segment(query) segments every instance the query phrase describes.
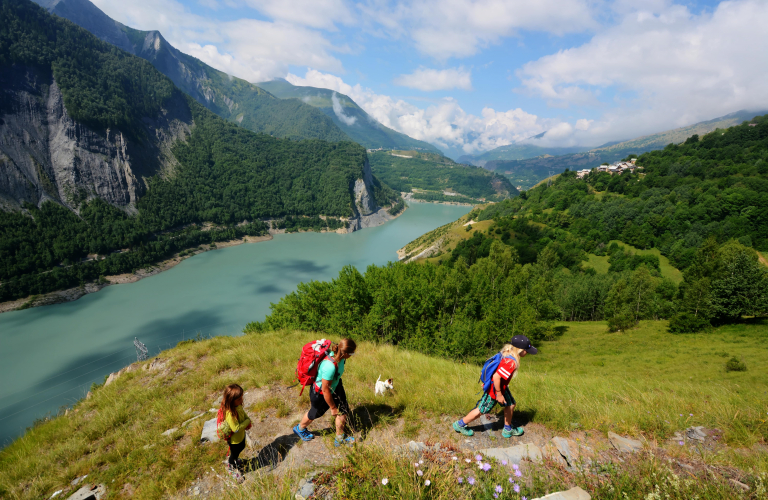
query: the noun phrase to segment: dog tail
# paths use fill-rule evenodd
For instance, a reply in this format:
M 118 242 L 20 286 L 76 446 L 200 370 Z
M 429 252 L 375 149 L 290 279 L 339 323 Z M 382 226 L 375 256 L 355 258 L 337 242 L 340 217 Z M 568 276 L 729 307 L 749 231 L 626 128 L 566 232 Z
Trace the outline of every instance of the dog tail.
M 380 380 L 381 375 L 379 375 L 379 377 L 377 379 L 377 384 Z

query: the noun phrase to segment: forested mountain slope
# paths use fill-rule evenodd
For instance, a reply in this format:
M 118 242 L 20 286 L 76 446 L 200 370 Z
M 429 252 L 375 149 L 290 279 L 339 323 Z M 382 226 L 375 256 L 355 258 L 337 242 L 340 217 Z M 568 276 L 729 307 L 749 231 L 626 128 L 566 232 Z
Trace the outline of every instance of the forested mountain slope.
M 90 33 L 28 1 L 0 0 L 0 173 L 0 203 L 5 211 L 0 211 L 0 301 L 77 285 L 100 276 L 135 270 L 188 246 L 264 232 L 268 227 L 257 219 L 329 215 L 323 226 L 341 227 L 338 216 L 357 220 L 378 210 L 379 205 L 396 203 L 399 197 L 371 175 L 364 148 L 352 142 L 294 141 L 257 134 L 220 119 L 174 86 L 172 82 L 147 62 L 100 40 Z M 219 231 L 200 231 L 198 225 L 207 221 L 220 225 Z M 100 254 L 94 260 L 79 262 L 89 254 Z
M 435 153 L 426 153 L 418 151 L 378 151 L 369 154 L 372 172 L 394 190 L 402 192 L 414 192 L 413 198 L 434 201 L 463 201 L 474 202 L 478 200 L 499 201 L 516 195 L 517 191 L 511 184 L 507 178 L 480 168 L 457 163 L 442 155 Z
M 369 115 L 351 99 L 347 96 L 328 89 L 310 87 L 294 86 L 282 78 L 271 81 L 256 84 L 281 99 L 297 99 L 319 109 L 333 120 L 338 127 L 354 140 L 369 149 L 383 148 L 388 149 L 409 150 L 413 149 L 440 153 L 439 149 L 429 143 L 415 139 L 386 127 Z
M 661 149 L 671 143 L 680 143 L 694 135 L 703 135 L 717 129 L 724 129 L 741 123 L 765 112 L 741 110 L 718 118 L 630 140 L 610 144 L 584 151 L 574 152 L 543 150 L 536 155 L 537 149 L 514 145 L 501 147 L 486 153 L 477 158 L 467 158 L 471 163 L 481 165 L 487 169 L 508 175 L 515 185 L 520 185 L 527 189 L 553 174 L 557 174 L 567 169 L 574 170 L 594 168 L 604 163 L 612 163 L 620 160 L 631 154 L 637 155 L 642 153 Z M 522 153 L 528 152 L 528 156 L 520 157 Z
M 768 315 L 768 272 L 754 249 L 768 250 L 768 117 L 758 117 L 747 123 L 644 154 L 637 159 L 644 171 L 617 175 L 596 172 L 582 180 L 569 170 L 558 177 L 551 186 L 543 184 L 512 199 L 476 209 L 456 223 L 436 229 L 410 247 L 414 255 L 426 244 L 434 245 L 440 252 L 422 265 L 402 263 L 368 267 L 364 274 L 348 266 L 331 283 L 305 283 L 272 307 L 272 313 L 262 322 L 249 324 L 248 331 L 291 328 L 335 333 L 352 332 L 361 338 L 394 343 L 422 351 L 453 357 L 468 357 L 501 344 L 509 335 L 522 334 L 538 340 L 557 337 L 552 321 L 606 320 L 611 331 L 632 329 L 643 319 L 670 319 L 669 330 L 678 333 L 698 331 L 717 324 L 740 322 L 744 317 Z M 656 248 L 684 273 L 680 284 L 662 273 L 660 257 L 649 252 L 641 253 L 611 239 L 642 249 Z M 592 256 L 606 256 L 609 266 L 601 272 L 585 263 Z M 466 236 L 445 246 L 440 244 L 449 232 Z
M 233 121 L 250 130 L 265 133 L 284 138 L 299 139 L 313 138 L 335 142 L 350 139 L 324 113 L 299 101 L 278 99 L 255 85 L 217 70 L 197 59 L 181 52 L 168 43 L 158 31 L 141 31 L 130 28 L 110 18 L 88 0 L 36 0 L 50 12 L 70 20 L 104 40 L 126 51 L 149 61 L 162 73 L 171 79 L 175 85 L 211 111 L 229 121 Z

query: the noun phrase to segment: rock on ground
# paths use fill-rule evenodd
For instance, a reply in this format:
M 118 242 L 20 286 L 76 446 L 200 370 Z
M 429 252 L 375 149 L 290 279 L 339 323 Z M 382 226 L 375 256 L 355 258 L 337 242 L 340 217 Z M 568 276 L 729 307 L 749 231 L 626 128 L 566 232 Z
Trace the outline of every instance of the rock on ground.
M 69 500 L 100 500 L 106 496 L 106 488 L 103 484 L 95 485 L 90 484 L 86 484 L 69 497 Z
M 534 499 L 535 500 L 545 500 L 543 499 L 552 500 L 591 500 L 591 496 L 584 490 L 579 487 L 575 487 L 565 491 L 557 492 L 553 493 Z
M 612 432 L 608 432 L 608 437 L 612 445 L 620 452 L 625 453 L 629 453 L 636 452 L 642 450 L 643 446 L 641 441 L 623 437 L 616 434 Z
M 526 459 L 538 463 L 542 463 L 542 453 L 540 448 L 534 444 L 522 444 L 504 448 L 492 448 L 480 450 L 481 454 L 500 460 L 506 460 L 514 464 L 518 464 L 524 459 Z
M 216 418 L 212 418 L 214 419 L 209 420 L 204 423 L 202 432 L 200 440 L 202 442 L 208 442 L 215 443 L 219 441 L 218 437 L 217 432 Z

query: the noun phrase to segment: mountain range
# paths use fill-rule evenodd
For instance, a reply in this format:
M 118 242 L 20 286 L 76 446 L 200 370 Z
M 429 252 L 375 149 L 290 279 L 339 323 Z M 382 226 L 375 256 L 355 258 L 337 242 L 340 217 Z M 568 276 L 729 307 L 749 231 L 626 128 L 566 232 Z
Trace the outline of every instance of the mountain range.
M 703 135 L 717 129 L 724 129 L 741 123 L 768 112 L 760 111 L 741 110 L 727 115 L 703 122 L 629 140 L 610 143 L 591 149 L 566 153 L 567 148 L 545 148 L 530 144 L 516 144 L 500 147 L 477 156 L 463 156 L 461 162 L 482 166 L 487 169 L 508 175 L 514 184 L 526 189 L 554 174 L 560 173 L 565 170 L 590 169 L 605 163 L 614 163 L 632 154 L 637 155 L 647 152 L 662 149 L 670 143 L 680 143 L 694 135 Z
M 328 89 L 304 86 L 295 86 L 284 79 L 276 79 L 272 81 L 257 83 L 258 86 L 283 99 L 297 99 L 320 110 L 333 120 L 337 126 L 355 141 L 369 149 L 417 150 L 442 153 L 439 149 L 426 142 L 414 139 L 406 135 L 386 127 L 369 115 L 348 96 Z
M 196 58 L 183 53 L 174 47 L 157 30 L 147 31 L 136 30 L 112 19 L 88 0 L 34 0 L 50 12 L 78 24 L 103 40 L 125 51 L 149 61 L 162 73 L 170 78 L 174 84 L 204 106 L 228 121 L 233 121 L 250 130 L 290 139 L 320 139 L 333 142 L 352 139 L 367 148 L 439 150 L 430 144 L 416 140 L 386 127 L 371 117 L 346 95 L 339 94 L 334 98 L 330 90 L 311 87 L 296 87 L 283 80 L 253 84 L 215 69 Z M 339 103 L 334 107 L 333 99 Z

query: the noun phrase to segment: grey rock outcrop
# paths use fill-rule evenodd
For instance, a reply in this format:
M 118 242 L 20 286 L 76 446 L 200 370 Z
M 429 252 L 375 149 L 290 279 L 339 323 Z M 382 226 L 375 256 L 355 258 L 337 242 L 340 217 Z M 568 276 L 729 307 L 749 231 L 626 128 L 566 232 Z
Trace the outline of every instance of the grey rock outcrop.
M 203 428 L 201 435 L 200 442 L 208 442 L 215 443 L 219 441 L 217 433 L 217 427 L 216 423 L 217 419 L 215 418 L 209 420 L 204 423 Z
M 0 75 L 0 86 L 4 91 L 0 105 L 0 208 L 17 209 L 25 202 L 37 205 L 49 199 L 75 210 L 83 199 L 98 198 L 133 213 L 137 199 L 146 191 L 145 178 L 157 174 L 172 175 L 177 163 L 170 150 L 175 141 L 188 137 L 193 124 L 188 105 L 181 94 L 169 99 L 167 106 L 157 118 L 144 120 L 146 139 L 142 141 L 130 139 L 120 132 L 111 130 L 97 131 L 72 119 L 65 108 L 63 96 L 53 76 L 30 67 L 15 65 L 5 68 Z
M 103 484 L 95 485 L 90 484 L 86 484 L 69 497 L 69 500 L 100 500 L 106 496 L 106 488 Z

